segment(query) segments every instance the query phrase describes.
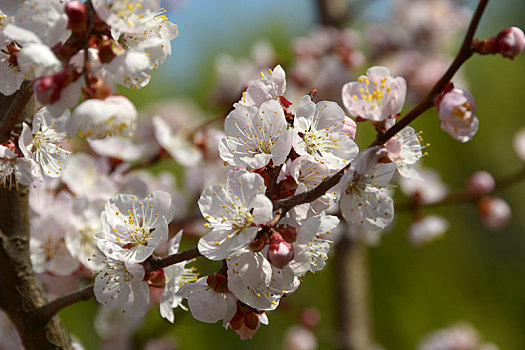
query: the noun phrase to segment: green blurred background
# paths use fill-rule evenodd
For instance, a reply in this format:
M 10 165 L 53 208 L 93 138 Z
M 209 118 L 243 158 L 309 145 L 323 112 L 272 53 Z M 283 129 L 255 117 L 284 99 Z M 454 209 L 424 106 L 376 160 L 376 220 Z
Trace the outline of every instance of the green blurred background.
M 490 232 L 480 223 L 475 205 L 471 203 L 452 205 L 425 211 L 445 216 L 450 221 L 450 228 L 445 238 L 420 248 L 412 247 L 407 240 L 407 229 L 411 217 L 406 213 L 398 213 L 394 229 L 383 236 L 380 245 L 369 249 L 374 340 L 387 349 L 413 349 L 424 334 L 462 320 L 469 322 L 489 341 L 504 349 L 525 349 L 525 198 L 525 182 L 499 193 L 511 206 L 513 213 L 511 221 L 502 231 Z M 313 1 L 299 0 L 281 2 L 277 1 L 248 0 L 244 1 L 187 0 L 170 12 L 169 19 L 180 26 L 180 36 L 172 42 L 173 53 L 169 61 L 154 74 L 150 85 L 139 91 L 124 91 L 140 108 L 154 101 L 184 96 L 196 100 L 203 109 L 215 112 L 208 102 L 210 88 L 213 82 L 213 61 L 220 51 L 246 58 L 254 40 L 264 38 L 272 42 L 282 63 L 288 62 L 291 55 L 290 42 L 294 37 L 307 35 L 317 22 Z M 457 142 L 439 128 L 437 115 L 432 111 L 418 118 L 412 127 L 424 131 L 425 141 L 431 144 L 423 164 L 438 170 L 451 189 L 462 189 L 469 174 L 481 169 L 489 171 L 498 179 L 525 166 L 512 151 L 512 138 L 516 130 L 525 126 L 525 54 L 513 61 L 499 57 L 472 57 L 463 68 L 477 102 L 480 125 L 479 133 L 467 145 Z M 335 311 L 338 306 L 335 296 L 335 275 L 333 258 L 323 272 L 306 275 L 299 290 L 284 301 L 277 311 L 268 314 L 270 325 L 261 327 L 252 340 L 241 341 L 235 332 L 224 330 L 220 324 L 204 324 L 192 319 L 191 314 L 177 309 L 175 325 L 161 319 L 157 306 L 151 309 L 134 338 L 134 347 L 140 349 L 150 336 L 174 339 L 181 349 L 277 349 L 282 348 L 283 335 L 289 325 L 299 322 L 300 311 L 308 307 L 315 307 L 321 312 L 322 320 L 315 330 L 321 349 L 331 349 L 337 346 Z M 509 26 L 525 27 L 525 3 L 521 0 L 495 0 L 490 2 L 477 34 L 478 38 L 488 37 Z M 69 307 L 59 313 L 67 328 L 80 338 L 86 349 L 98 349 L 98 337 L 92 325 L 97 303 L 92 300 Z M 372 138 L 371 130 L 358 130 L 363 145 Z M 386 11 L 385 1 L 376 1 L 373 11 Z M 201 275 L 214 268 L 199 262 L 202 267 Z M 186 241 L 186 246 L 191 248 L 196 242 Z

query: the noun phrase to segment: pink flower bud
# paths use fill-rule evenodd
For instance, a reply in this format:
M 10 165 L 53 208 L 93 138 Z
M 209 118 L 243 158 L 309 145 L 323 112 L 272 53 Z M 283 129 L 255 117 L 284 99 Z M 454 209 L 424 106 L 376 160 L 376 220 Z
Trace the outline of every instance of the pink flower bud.
M 346 116 L 343 122 L 343 132 L 348 134 L 351 139 L 353 140 L 355 139 L 356 129 L 356 124 L 351 118 L 347 117 Z
M 473 96 L 466 90 L 459 88 L 454 88 L 447 92 L 443 95 L 440 101 L 437 105 L 437 108 L 440 119 L 442 129 L 448 133 L 454 138 L 462 142 L 470 141 L 477 132 L 479 127 L 479 121 L 475 114 L 476 112 L 476 105 Z
M 301 324 L 308 328 L 312 328 L 316 326 L 320 321 L 321 319 L 321 315 L 318 309 L 314 308 L 315 307 L 311 307 L 306 309 L 301 313 L 300 319 L 301 317 Z
M 523 32 L 520 28 L 515 27 L 511 27 L 503 30 L 496 36 L 495 44 L 497 51 L 506 57 L 513 58 L 524 50 L 525 46 L 525 36 Z
M 87 18 L 86 7 L 84 3 L 80 1 L 71 1 L 66 4 L 64 10 L 68 17 L 69 18 L 68 27 L 70 29 L 75 33 L 82 33 L 86 30 L 87 26 Z
M 294 254 L 293 246 L 289 243 L 284 240 L 280 233 L 275 233 L 270 236 L 269 241 L 270 241 L 268 253 L 268 261 L 276 267 L 280 269 L 284 268 L 293 258 Z
M 493 177 L 489 172 L 485 171 L 477 171 L 469 178 L 468 183 L 468 188 L 471 193 L 478 196 L 482 196 L 493 191 L 495 188 L 495 181 Z
M 511 210 L 508 204 L 501 198 L 496 198 L 488 197 L 481 200 L 478 204 L 478 208 L 481 216 L 481 220 L 484 225 L 488 228 L 494 230 L 502 229 L 509 219 L 511 215 Z

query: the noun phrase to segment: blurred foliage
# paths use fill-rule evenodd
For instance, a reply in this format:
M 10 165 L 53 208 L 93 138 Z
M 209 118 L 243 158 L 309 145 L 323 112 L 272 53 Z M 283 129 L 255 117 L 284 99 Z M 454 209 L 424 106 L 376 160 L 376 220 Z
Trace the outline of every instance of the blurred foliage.
M 525 262 L 525 216 L 521 216 L 525 203 L 525 182 L 499 193 L 513 208 L 513 218 L 506 228 L 498 232 L 490 232 L 480 224 L 474 203 L 460 204 L 429 210 L 444 216 L 450 221 L 450 228 L 444 239 L 420 248 L 413 248 L 406 239 L 410 213 L 397 213 L 395 228 L 383 236 L 380 246 L 370 249 L 370 262 L 374 339 L 387 349 L 413 349 L 422 336 L 433 330 L 461 321 L 470 322 L 485 339 L 504 349 L 525 349 Z M 440 130 L 438 117 L 433 110 L 420 117 L 413 125 L 416 130 L 424 130 L 424 139 L 431 144 L 423 164 L 438 170 L 452 190 L 463 188 L 467 177 L 478 169 L 489 170 L 497 179 L 524 167 L 512 150 L 512 136 L 517 129 L 525 126 L 523 108 L 524 99 L 525 54 L 512 61 L 498 57 L 474 57 L 463 67 L 472 93 L 476 98 L 480 123 L 479 133 L 470 143 L 461 144 Z M 253 339 L 242 342 L 232 330 L 226 331 L 218 324 L 206 324 L 193 320 L 190 313 L 177 309 L 174 326 L 161 318 L 156 305 L 152 307 L 135 337 L 136 348 L 140 349 L 149 337 L 166 337 L 175 340 L 180 349 L 273 349 L 282 347 L 283 335 L 288 326 L 299 321 L 299 312 L 307 307 L 315 307 L 321 312 L 322 320 L 316 329 L 321 349 L 335 348 L 337 343 L 335 317 L 336 311 L 334 262 L 332 258 L 323 272 L 307 275 L 298 291 L 283 301 L 277 311 L 269 313 L 270 326 L 262 326 Z M 140 107 L 151 102 L 183 95 L 196 100 L 204 108 L 209 109 L 209 89 L 213 82 L 213 64 L 215 54 L 198 58 L 199 72 L 189 90 L 185 90 L 188 82 L 166 79 L 168 66 L 155 73 L 149 86 L 139 91 L 122 90 Z M 255 39 L 263 37 L 271 41 L 285 64 L 290 58 L 289 43 L 293 35 L 307 35 L 308 25 L 294 33 L 282 30 L 286 23 L 277 23 L 267 19 L 267 32 L 253 32 L 250 41 L 230 43 L 214 42 L 213 33 L 201 44 L 211 46 L 215 50 L 245 57 Z M 479 31 L 481 36 L 488 36 L 496 33 L 505 26 L 515 25 L 524 27 L 525 5 L 521 0 L 491 2 Z M 92 300 L 71 306 L 59 313 L 68 329 L 80 338 L 87 349 L 97 349 L 98 338 L 92 327 L 96 303 Z M 234 14 L 219 14 L 223 24 L 235 26 Z M 210 270 L 212 263 L 197 261 L 203 273 Z M 366 141 L 373 137 L 369 129 L 359 137 Z M 187 248 L 194 246 L 196 242 L 188 241 L 183 242 Z M 173 169 L 170 164 L 164 164 L 158 169 Z

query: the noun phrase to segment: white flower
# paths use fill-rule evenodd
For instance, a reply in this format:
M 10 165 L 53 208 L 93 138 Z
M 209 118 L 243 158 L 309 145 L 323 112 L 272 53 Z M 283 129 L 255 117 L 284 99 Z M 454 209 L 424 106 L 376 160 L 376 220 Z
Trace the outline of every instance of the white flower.
M 393 201 L 388 195 L 385 188 L 395 172 L 395 164 L 391 163 L 379 163 L 380 154 L 377 147 L 366 150 L 358 155 L 350 168 L 343 176 L 340 182 L 340 206 L 342 214 L 346 221 L 371 231 L 377 231 L 384 228 L 391 223 L 394 213 Z
M 150 22 L 153 21 L 155 16 L 159 15 L 166 10 L 159 10 L 160 4 L 160 0 L 150 0 L 146 1 L 140 0 L 115 0 L 111 1 L 101 0 L 93 0 L 92 4 L 98 16 L 111 27 L 120 32 L 131 33 L 137 33 L 146 29 L 150 26 Z
M 171 126 L 162 118 L 157 116 L 153 118 L 153 123 L 155 134 L 155 136 L 159 143 L 176 161 L 185 166 L 194 166 L 198 164 L 202 158 L 202 153 L 192 140 L 189 139 L 187 135 L 179 130 L 177 132 L 173 132 Z
M 272 202 L 264 195 L 265 191 L 264 180 L 259 174 L 249 172 L 245 170 L 232 170 L 228 175 L 227 186 L 217 185 L 207 187 L 202 193 L 198 203 L 202 214 L 213 230 L 199 240 L 198 247 L 201 254 L 212 260 L 222 260 L 250 244 L 257 234 L 258 229 L 257 225 L 270 221 L 272 213 Z
M 90 202 L 85 198 L 77 198 L 73 203 L 69 221 L 69 226 L 65 238 L 66 245 L 70 253 L 84 265 L 93 270 L 100 270 L 103 266 L 100 258 L 104 254 L 97 248 L 97 242 L 95 235 L 101 231 L 100 216 L 103 206 L 103 202 L 99 201 Z
M 147 311 L 149 307 L 149 290 L 148 283 L 143 281 L 144 275 L 144 269 L 142 265 L 129 262 L 123 262 L 106 257 L 105 266 L 95 278 L 94 293 L 97 301 L 111 309 L 118 309 L 127 316 L 134 317 L 142 317 Z
M 173 309 L 179 306 L 183 307 L 181 304 L 183 297 L 177 294 L 176 294 L 183 285 L 197 280 L 197 275 L 194 269 L 185 267 L 188 261 L 183 262 L 171 265 L 163 269 L 166 279 L 166 283 L 160 301 L 160 310 L 161 316 L 173 323 L 174 319 Z M 169 243 L 169 250 L 168 254 L 172 255 L 177 253 L 182 235 L 182 231 L 179 231 Z
M 101 139 L 108 135 L 129 136 L 134 131 L 137 112 L 133 104 L 125 96 L 110 96 L 103 101 L 95 99 L 89 99 L 80 104 L 73 113 L 66 127 L 68 135 L 72 137 L 77 134 L 81 137 Z
M 296 276 L 302 276 L 308 271 L 315 272 L 323 269 L 326 263 L 328 253 L 333 242 L 322 237 L 331 234 L 333 229 L 340 223 L 337 217 L 329 215 L 317 215 L 308 219 L 301 225 L 297 234 L 297 240 L 293 243 L 294 251 L 294 258 L 288 265 Z
M 343 111 L 335 102 L 323 101 L 316 104 L 312 102 L 310 97 L 307 95 L 302 98 L 297 107 L 294 119 L 294 134 L 293 145 L 294 149 L 299 155 L 309 157 L 317 162 L 325 165 L 331 169 L 339 169 L 343 167 L 358 154 L 358 148 L 354 141 L 343 131 L 344 125 L 345 115 Z
M 272 160 L 275 166 L 283 164 L 290 151 L 291 145 L 291 136 L 288 130 L 283 109 L 278 101 L 265 101 L 259 108 L 252 106 L 240 106 L 229 113 L 225 121 L 225 133 L 226 137 L 222 139 L 219 145 L 220 155 L 223 160 L 234 166 L 245 167 L 249 166 L 255 169 L 264 167 Z
M 189 307 L 193 317 L 197 320 L 207 323 L 214 323 L 222 319 L 225 323 L 231 320 L 237 310 L 237 301 L 231 292 L 218 292 L 208 286 L 207 282 L 207 277 L 201 277 L 196 282 L 187 284 L 181 287 L 177 294 L 185 298 L 187 298 Z
M 25 1 L 17 1 L 20 5 L 14 15 L 16 27 L 17 26 L 31 32 L 38 37 L 39 41 L 49 47 L 51 47 L 59 41 L 64 42 L 68 37 L 70 33 L 66 28 L 67 24 L 67 16 L 64 10 L 64 1 L 60 0 L 27 0 Z M 24 43 L 27 37 L 23 37 L 14 39 L 15 40 Z
M 409 238 L 410 242 L 414 245 L 419 246 L 429 243 L 435 240 L 444 235 L 449 226 L 448 221 L 440 216 L 434 215 L 429 215 L 419 219 L 415 220 L 409 227 Z
M 269 69 L 267 77 L 262 71 L 260 74 L 261 78 L 250 84 L 250 85 L 239 102 L 233 106 L 237 108 L 243 105 L 246 106 L 251 106 L 260 107 L 264 102 L 278 98 L 279 96 L 283 96 L 286 89 L 286 84 L 285 73 L 281 66 L 277 65 L 273 70 Z
M 66 246 L 64 238 L 65 238 L 66 228 L 64 224 L 56 220 L 51 216 L 46 217 L 38 217 L 31 220 L 30 250 L 33 269 L 36 273 L 50 272 L 56 275 L 65 276 L 69 275 L 79 267 L 79 263 L 69 252 Z M 65 211 L 64 215 L 68 215 Z
M 407 126 L 400 131 L 393 137 L 386 142 L 384 146 L 387 152 L 388 158 L 396 164 L 399 174 L 406 178 L 419 180 L 420 178 L 416 170 L 411 165 L 415 164 L 423 155 L 419 135 L 415 133 L 413 128 Z
M 357 82 L 350 82 L 344 85 L 342 91 L 342 96 L 343 102 L 348 111 L 352 116 L 376 122 L 386 121 L 390 117 L 400 113 L 405 101 L 407 87 L 405 79 L 401 77 L 394 78 L 390 76 L 390 72 L 387 68 L 379 66 L 368 68 L 366 76 L 360 76 Z
M 46 176 L 53 177 L 60 177 L 62 174 L 62 170 L 66 167 L 68 158 L 70 152 L 63 149 L 62 144 L 67 141 L 67 135 L 65 132 L 65 126 L 69 117 L 69 110 L 57 118 L 50 114 L 46 107 L 39 110 L 35 115 L 32 124 L 32 130 L 24 123 L 22 132 L 20 136 L 19 143 L 20 148 L 25 157 L 33 160 L 41 169 L 41 173 Z
M 30 160 L 20 157 L 13 151 L 13 147 L 8 147 L 4 145 L 0 145 L 0 185 L 7 189 L 11 189 L 15 188 L 18 189 L 19 185 L 26 186 L 32 182 L 33 178 L 32 172 L 33 164 Z
M 484 343 L 480 338 L 479 334 L 471 325 L 462 323 L 454 325 L 447 328 L 439 329 L 424 337 L 416 349 L 421 350 L 440 350 L 463 349 L 496 350 L 498 349 L 495 345 L 488 343 Z
M 110 258 L 137 263 L 145 261 L 153 252 L 157 248 L 168 240 L 168 223 L 172 220 L 174 208 L 171 202 L 171 198 L 168 193 L 157 191 L 140 201 L 136 196 L 128 194 L 120 194 L 106 202 L 105 209 L 101 214 L 102 232 L 96 236 L 99 249 Z
M 272 266 L 261 252 L 244 251 L 235 256 L 227 257 L 228 275 L 228 288 L 240 301 L 258 310 L 272 310 L 276 308 L 282 293 L 270 287 L 270 283 L 272 278 Z
M 85 197 L 90 200 L 106 200 L 117 193 L 117 184 L 114 183 L 109 176 L 110 166 L 107 160 L 102 158 L 97 159 L 85 153 L 76 153 L 71 155 L 67 167 L 64 171 L 62 179 L 67 185 L 69 189 L 78 197 Z

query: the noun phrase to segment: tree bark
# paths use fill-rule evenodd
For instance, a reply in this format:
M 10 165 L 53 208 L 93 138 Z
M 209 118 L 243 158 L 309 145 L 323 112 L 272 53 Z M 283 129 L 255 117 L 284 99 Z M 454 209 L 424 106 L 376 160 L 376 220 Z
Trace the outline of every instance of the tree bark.
M 27 350 L 72 349 L 70 338 L 57 316 L 53 317 L 47 322 L 41 322 L 39 317 L 38 308 L 47 302 L 35 279 L 30 258 L 29 243 L 29 203 L 28 198 L 29 192 L 27 187 L 21 186 L 18 191 L 10 191 L 0 187 L 0 308 L 5 311 L 17 329 L 24 345 Z M 14 117 L 10 113 L 18 111 L 17 120 L 30 120 L 34 112 L 34 102 L 20 94 L 27 94 L 27 90 L 22 89 L 12 96 L 0 98 L 0 123 Z

